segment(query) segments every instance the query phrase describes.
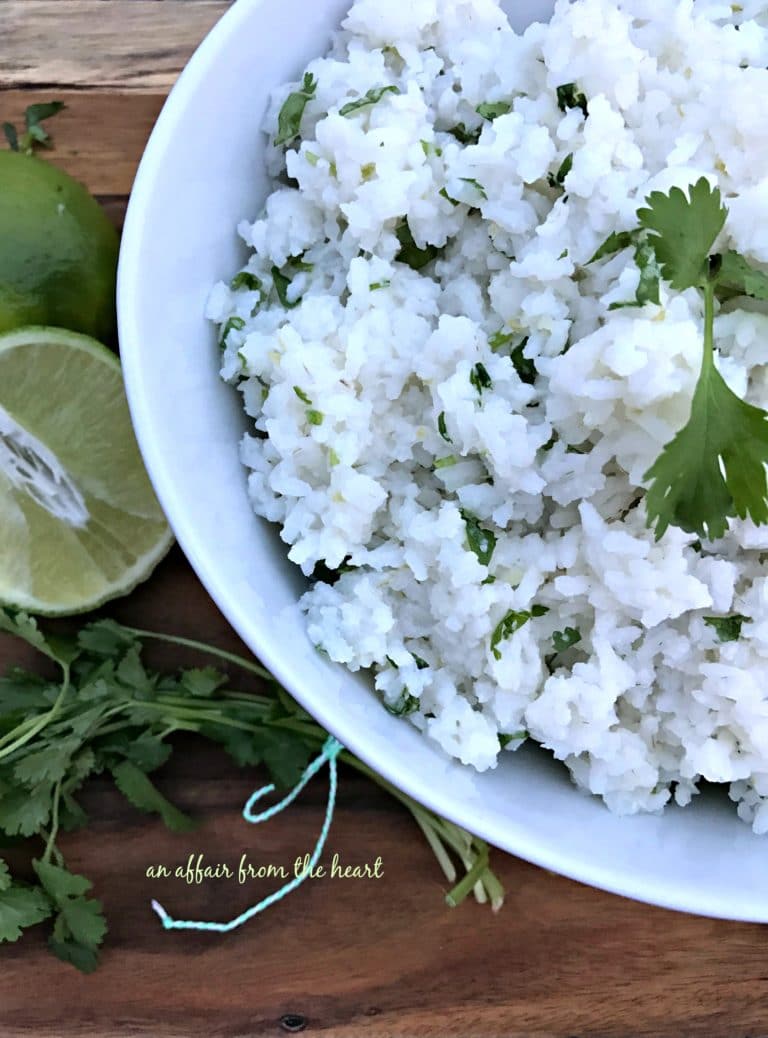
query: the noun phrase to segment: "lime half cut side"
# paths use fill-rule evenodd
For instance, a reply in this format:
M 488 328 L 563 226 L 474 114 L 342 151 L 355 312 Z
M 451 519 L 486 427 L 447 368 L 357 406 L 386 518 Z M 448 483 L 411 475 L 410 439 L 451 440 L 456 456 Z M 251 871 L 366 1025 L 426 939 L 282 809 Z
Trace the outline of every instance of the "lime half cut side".
M 82 612 L 127 592 L 147 577 L 171 545 L 173 538 L 147 476 L 133 432 L 118 357 L 91 338 L 57 328 L 30 327 L 0 335 L 0 602 L 48 615 Z

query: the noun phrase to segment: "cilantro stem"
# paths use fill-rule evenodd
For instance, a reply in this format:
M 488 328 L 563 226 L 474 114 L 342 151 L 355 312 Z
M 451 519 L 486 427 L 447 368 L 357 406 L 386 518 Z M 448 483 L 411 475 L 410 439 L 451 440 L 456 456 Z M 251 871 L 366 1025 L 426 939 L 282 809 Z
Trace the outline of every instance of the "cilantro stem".
M 50 831 L 46 843 L 42 859 L 45 863 L 49 861 L 55 849 L 55 843 L 59 827 L 59 808 L 61 795 L 62 781 L 60 778 L 54 788 L 52 803 Z
M 489 854 L 487 845 L 445 819 L 439 818 L 403 793 L 349 752 L 345 751 L 340 756 L 341 760 L 378 785 L 407 808 L 422 831 L 447 879 L 452 883 L 456 877 L 456 870 L 446 851 L 446 844 L 458 856 L 472 881 L 463 894 L 461 885 L 450 892 L 449 897 L 458 895 L 457 905 L 473 889 L 478 902 L 483 903 L 490 899 L 495 912 L 503 905 L 504 893 L 503 886 L 489 867 Z M 326 736 L 320 727 L 312 723 L 286 718 L 273 722 L 271 726 L 290 730 L 321 746 Z
M 58 865 L 63 866 L 64 858 L 54 841 L 51 844 L 51 852 L 53 857 L 55 858 Z M 51 838 L 47 830 L 41 829 L 38 835 L 42 838 L 46 840 L 46 847 L 48 842 Z
M 502 885 L 492 870 L 489 867 L 485 872 L 483 881 L 487 892 L 490 898 L 492 911 L 498 912 L 503 905 L 505 893 Z
M 467 896 L 481 879 L 488 866 L 489 858 L 488 846 L 479 840 L 480 851 L 474 864 L 463 879 L 447 894 L 445 900 L 450 907 L 457 907 Z
M 111 624 L 110 633 L 127 636 L 89 650 L 84 641 L 71 659 L 82 659 L 74 673 L 89 693 L 82 697 L 73 693 L 69 646 L 57 652 L 54 641 L 46 642 L 44 650 L 61 668 L 62 680 L 53 700 L 37 698 L 35 712 L 0 736 L 0 759 L 20 760 L 22 747 L 30 758 L 76 735 L 80 755 L 69 754 L 69 773 L 47 783 L 48 824 L 36 826 L 36 834 L 43 842 L 42 863 L 66 867 L 57 843 L 63 806 L 73 811 L 74 824 L 82 824 L 84 816 L 70 796 L 89 774 L 113 767 L 115 756 L 130 759 L 133 739 L 147 736 L 162 744 L 177 731 L 197 732 L 224 745 L 231 754 L 231 731 L 263 736 L 268 731 L 290 733 L 306 754 L 319 749 L 328 737 L 326 731 L 309 716 L 262 666 L 235 654 L 194 640 Z M 503 901 L 503 887 L 489 867 L 487 845 L 459 827 L 432 814 L 345 749 L 339 759 L 376 784 L 407 808 L 424 836 L 449 884 L 455 884 L 446 899 L 455 906 L 472 891 L 479 902 L 491 901 L 495 910 Z M 117 662 L 134 657 L 138 646 L 151 640 L 173 644 L 223 660 L 267 683 L 260 693 L 240 692 L 226 687 L 226 677 L 213 670 L 211 685 L 190 680 L 204 672 L 183 671 L 175 677 L 145 671 L 146 681 L 135 689 L 127 671 L 121 672 Z M 37 630 L 32 621 L 32 644 L 40 648 Z
M 257 727 L 246 722 L 242 722 L 228 717 L 219 710 L 214 710 L 189 706 L 183 707 L 175 706 L 171 707 L 161 701 L 157 702 L 146 700 L 126 700 L 125 708 L 137 708 L 155 710 L 165 713 L 174 715 L 174 720 L 182 722 L 186 720 L 198 723 L 210 723 L 252 732 L 259 731 Z
M 714 316 L 715 282 L 708 278 L 703 287 L 705 308 L 704 323 L 704 366 L 701 377 L 706 377 L 714 364 Z
M 201 642 L 183 637 L 148 631 L 141 629 L 125 627 L 125 632 L 137 638 L 161 641 L 163 642 L 193 649 L 207 655 L 227 661 L 267 681 L 271 684 L 276 684 L 275 678 L 265 669 L 259 665 L 238 655 Z
M 455 883 L 457 879 L 457 873 L 454 865 L 447 853 L 444 845 L 436 833 L 428 818 L 422 815 L 422 811 L 412 810 L 413 817 L 421 829 L 439 864 L 448 882 Z
M 70 664 L 59 661 L 63 674 L 63 680 L 61 688 L 50 710 L 45 714 L 38 718 L 28 727 L 24 724 L 19 726 L 0 739 L 0 761 L 30 741 L 50 723 L 59 713 L 70 687 Z M 26 728 L 24 734 L 19 736 L 18 733 L 20 728 Z M 8 740 L 12 740 L 8 745 Z

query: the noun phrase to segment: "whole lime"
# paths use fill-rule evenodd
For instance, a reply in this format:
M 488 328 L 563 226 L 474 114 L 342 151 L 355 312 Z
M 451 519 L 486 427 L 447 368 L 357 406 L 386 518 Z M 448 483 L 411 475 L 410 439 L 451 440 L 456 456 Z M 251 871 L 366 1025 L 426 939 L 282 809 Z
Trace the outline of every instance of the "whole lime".
M 54 165 L 31 156 L 11 151 L 0 151 L 0 333 L 26 325 L 53 325 L 90 335 L 102 341 L 111 341 L 116 334 L 115 287 L 119 238 L 105 213 L 84 186 Z

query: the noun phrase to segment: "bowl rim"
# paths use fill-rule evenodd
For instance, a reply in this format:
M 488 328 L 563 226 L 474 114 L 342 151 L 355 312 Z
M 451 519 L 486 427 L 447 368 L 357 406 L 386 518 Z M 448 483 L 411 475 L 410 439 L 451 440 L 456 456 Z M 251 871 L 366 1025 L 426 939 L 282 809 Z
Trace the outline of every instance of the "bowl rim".
M 118 270 L 117 295 L 119 334 L 126 390 L 136 436 L 153 487 L 186 559 L 222 614 L 250 650 L 302 706 L 339 741 L 378 774 L 419 803 L 514 856 L 568 878 L 605 891 L 666 909 L 734 921 L 768 923 L 768 905 L 758 906 L 731 889 L 728 896 L 687 886 L 681 880 L 664 886 L 653 878 L 635 874 L 628 879 L 600 862 L 569 858 L 567 845 L 543 845 L 521 825 L 513 822 L 503 837 L 480 816 L 474 817 L 470 806 L 463 811 L 448 790 L 431 785 L 413 772 L 405 773 L 368 751 L 360 732 L 344 718 L 324 712 L 322 703 L 307 695 L 292 676 L 284 655 L 248 623 L 248 617 L 218 577 L 214 563 L 195 534 L 194 521 L 180 501 L 163 455 L 150 436 L 151 411 L 142 393 L 141 349 L 130 344 L 141 343 L 132 302 L 134 287 L 141 279 L 140 250 L 144 231 L 142 215 L 143 204 L 172 140 L 177 119 L 189 96 L 203 81 L 222 44 L 252 17 L 267 0 L 235 0 L 198 46 L 167 97 L 153 129 L 137 171 L 126 214 Z

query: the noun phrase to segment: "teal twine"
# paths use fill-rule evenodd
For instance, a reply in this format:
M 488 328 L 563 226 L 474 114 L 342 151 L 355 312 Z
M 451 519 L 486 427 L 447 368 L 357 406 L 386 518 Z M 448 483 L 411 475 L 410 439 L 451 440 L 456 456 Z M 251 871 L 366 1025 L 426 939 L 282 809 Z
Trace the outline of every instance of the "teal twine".
M 329 766 L 329 793 L 324 822 L 307 868 L 283 886 L 229 922 L 214 922 L 179 920 L 172 918 L 156 900 L 152 900 L 151 904 L 166 930 L 175 929 L 227 932 L 234 930 L 255 916 L 281 900 L 300 886 L 315 868 L 323 851 L 333 817 L 337 788 L 337 757 L 344 747 L 333 737 L 329 736 L 319 756 L 308 765 L 296 786 L 283 800 L 258 814 L 254 814 L 252 808 L 261 799 L 274 791 L 274 785 L 270 784 L 254 792 L 243 809 L 243 816 L 246 821 L 256 824 L 269 820 L 287 807 L 294 801 L 314 775 L 328 762 Z

